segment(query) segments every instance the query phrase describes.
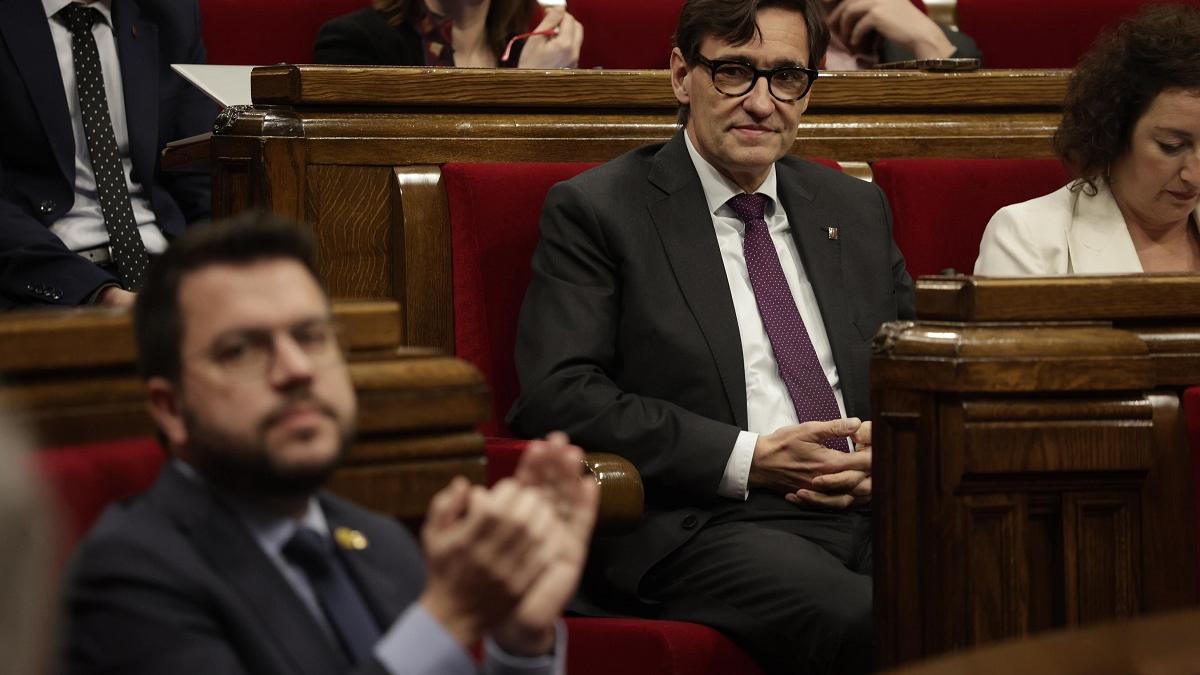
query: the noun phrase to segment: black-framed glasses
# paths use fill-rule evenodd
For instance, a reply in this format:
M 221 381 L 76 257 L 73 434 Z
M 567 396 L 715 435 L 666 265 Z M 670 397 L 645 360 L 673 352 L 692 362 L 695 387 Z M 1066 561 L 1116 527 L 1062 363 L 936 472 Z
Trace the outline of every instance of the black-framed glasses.
M 709 69 L 712 81 L 717 91 L 727 96 L 735 97 L 744 95 L 751 91 L 761 76 L 767 78 L 769 91 L 773 97 L 782 102 L 793 102 L 802 98 L 807 94 L 819 73 L 816 69 L 797 66 L 783 66 L 765 70 L 757 69 L 742 61 L 732 60 L 710 60 L 698 54 L 696 60 Z
M 278 329 L 263 329 L 259 328 L 236 330 L 219 335 L 210 346 L 198 355 L 221 371 L 235 378 L 265 378 L 278 355 L 278 339 L 281 334 L 305 355 L 315 367 L 322 367 L 341 361 L 344 357 L 339 338 L 341 327 L 328 317 L 303 321 Z

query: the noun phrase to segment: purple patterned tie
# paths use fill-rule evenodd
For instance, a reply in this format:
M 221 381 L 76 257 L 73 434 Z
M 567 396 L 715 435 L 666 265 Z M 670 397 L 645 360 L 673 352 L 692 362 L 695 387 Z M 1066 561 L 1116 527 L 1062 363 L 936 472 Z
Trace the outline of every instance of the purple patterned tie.
M 764 216 L 767 197 L 760 194 L 738 194 L 727 202 L 745 225 L 744 254 L 757 306 L 775 355 L 781 377 L 787 388 L 800 421 L 839 419 L 841 415 L 832 389 L 827 380 L 789 287 Z M 847 440 L 840 438 L 825 440 L 824 445 L 834 450 L 848 451 Z

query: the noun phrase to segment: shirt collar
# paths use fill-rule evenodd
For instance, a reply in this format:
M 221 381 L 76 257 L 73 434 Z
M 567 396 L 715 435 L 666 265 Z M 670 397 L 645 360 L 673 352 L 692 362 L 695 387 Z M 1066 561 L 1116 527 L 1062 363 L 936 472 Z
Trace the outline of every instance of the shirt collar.
M 729 199 L 744 192 L 740 187 L 710 164 L 695 148 L 685 128 L 683 135 L 688 152 L 699 176 L 710 214 L 714 215 L 736 217 L 731 208 L 727 204 Z M 768 197 L 765 214 L 768 218 L 773 215 L 775 206 L 778 202 L 776 169 L 773 163 L 766 177 L 755 193 Z
M 300 526 L 308 527 L 328 539 L 329 535 L 329 526 L 318 501 L 315 496 L 309 498 L 306 512 L 299 520 L 268 514 L 239 499 L 227 497 L 227 500 L 250 530 L 255 539 L 275 553 L 281 555 L 284 546 Z M 186 478 L 202 485 L 207 485 L 207 481 L 192 467 L 186 463 L 177 459 L 172 459 L 173 466 Z
M 107 24 L 112 25 L 111 8 L 111 0 L 94 0 L 80 3 L 98 10 Z M 42 0 L 47 17 L 51 18 L 74 0 Z

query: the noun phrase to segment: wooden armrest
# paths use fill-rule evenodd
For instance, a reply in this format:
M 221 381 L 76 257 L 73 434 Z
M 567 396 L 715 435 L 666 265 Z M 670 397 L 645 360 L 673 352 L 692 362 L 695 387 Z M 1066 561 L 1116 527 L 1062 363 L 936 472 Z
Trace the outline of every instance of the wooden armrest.
M 630 461 L 618 455 L 610 453 L 585 453 L 584 464 L 599 486 L 601 494 L 597 522 L 597 533 L 612 534 L 628 531 L 641 521 L 644 509 L 644 495 L 643 484 L 639 473 Z

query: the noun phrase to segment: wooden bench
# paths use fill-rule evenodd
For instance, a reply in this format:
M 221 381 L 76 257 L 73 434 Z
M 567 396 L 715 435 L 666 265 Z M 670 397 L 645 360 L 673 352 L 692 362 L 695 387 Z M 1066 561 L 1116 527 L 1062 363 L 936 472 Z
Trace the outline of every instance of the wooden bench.
M 1184 389 L 1200 383 L 1200 276 L 1132 275 L 1128 276 L 997 279 L 961 277 L 919 279 L 916 289 L 917 321 L 887 324 L 877 337 L 873 364 L 875 589 L 878 665 L 890 666 L 919 657 L 1060 627 L 1069 627 L 1195 604 L 1198 598 L 1193 459 L 1200 443 L 1189 443 L 1181 397 Z

